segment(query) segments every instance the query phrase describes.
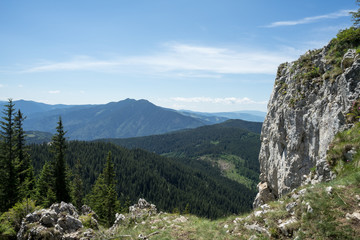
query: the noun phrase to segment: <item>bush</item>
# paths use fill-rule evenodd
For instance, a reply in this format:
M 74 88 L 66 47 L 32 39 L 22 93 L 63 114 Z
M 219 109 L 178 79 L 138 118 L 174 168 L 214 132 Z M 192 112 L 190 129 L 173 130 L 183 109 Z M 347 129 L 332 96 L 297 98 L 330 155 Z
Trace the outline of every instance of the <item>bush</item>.
M 360 123 L 356 123 L 351 129 L 338 133 L 335 137 L 333 141 L 330 145 L 327 154 L 327 160 L 329 164 L 336 173 L 342 175 L 347 174 L 351 172 L 359 170 L 360 156 Z
M 14 207 L 13 207 L 8 211 L 4 213 L 0 216 L 0 238 L 3 239 L 10 239 L 16 237 L 16 234 L 19 230 L 21 226 L 22 219 L 29 213 L 33 212 L 38 209 L 35 205 L 35 201 L 31 199 L 24 199 L 23 201 L 16 203 Z
M 359 122 L 360 116 L 360 99 L 354 101 L 351 108 L 349 113 L 346 115 L 348 124 L 349 123 L 352 123 Z

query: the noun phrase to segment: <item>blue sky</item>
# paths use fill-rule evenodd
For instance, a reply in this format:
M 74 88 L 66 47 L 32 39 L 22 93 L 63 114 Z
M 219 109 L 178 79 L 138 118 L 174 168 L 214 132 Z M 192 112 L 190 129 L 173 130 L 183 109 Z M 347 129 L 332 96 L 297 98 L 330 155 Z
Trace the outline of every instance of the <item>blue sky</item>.
M 303 0 L 299 1 L 287 0 L 256 0 L 252 1 L 238 0 L 135 0 L 127 1 L 123 0 L 31 1 L 5 0 L 0 2 L 0 101 L 9 98 L 31 100 L 52 104 L 102 104 L 127 98 L 146 99 L 160 106 L 172 108 L 209 112 L 252 110 L 266 111 L 267 102 L 271 93 L 278 65 L 283 62 L 295 60 L 309 49 L 321 48 L 329 42 L 339 30 L 352 26 L 351 17 L 347 12 L 358 9 L 355 0 Z

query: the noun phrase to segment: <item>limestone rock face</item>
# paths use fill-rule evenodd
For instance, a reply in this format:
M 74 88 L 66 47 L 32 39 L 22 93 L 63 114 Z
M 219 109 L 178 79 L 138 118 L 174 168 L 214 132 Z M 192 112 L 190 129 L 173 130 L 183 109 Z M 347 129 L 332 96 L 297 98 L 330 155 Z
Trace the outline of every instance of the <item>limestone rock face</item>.
M 262 184 L 266 183 L 267 190 L 259 193 L 254 203 L 254 208 L 265 202 L 261 199 L 277 198 L 303 184 L 313 169 L 315 181 L 325 181 L 334 177 L 326 162 L 326 152 L 336 133 L 346 128 L 346 116 L 354 101 L 360 97 L 360 61 L 356 55 L 349 66 L 343 69 L 340 75 L 333 79 L 324 76 L 334 68 L 325 57 L 329 47 L 316 51 L 309 51 L 297 61 L 280 65 L 271 97 L 268 106 L 268 112 L 262 128 L 261 137 L 262 142 L 259 157 L 261 174 L 260 179 Z M 304 64 L 311 64 L 311 72 L 307 72 L 304 68 Z

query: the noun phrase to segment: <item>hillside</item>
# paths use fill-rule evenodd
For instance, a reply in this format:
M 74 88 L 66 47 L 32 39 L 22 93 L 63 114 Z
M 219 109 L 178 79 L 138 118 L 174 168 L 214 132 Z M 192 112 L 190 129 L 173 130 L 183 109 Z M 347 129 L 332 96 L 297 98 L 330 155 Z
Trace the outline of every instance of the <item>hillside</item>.
M 34 144 L 36 144 L 47 143 L 51 141 L 53 135 L 52 134 L 47 132 L 33 131 L 27 131 L 25 136 L 25 140 L 27 145 Z
M 211 218 L 216 218 L 236 213 L 248 211 L 251 209 L 251 203 L 255 195 L 255 190 L 250 190 L 245 186 L 221 176 L 220 172 L 216 169 L 207 164 L 189 160 L 185 162 L 180 162 L 138 149 L 132 150 L 128 150 L 109 143 L 95 142 L 83 142 L 73 141 L 68 143 L 66 155 L 69 166 L 72 170 L 75 161 L 79 160 L 83 166 L 82 172 L 82 178 L 84 183 L 85 193 L 88 193 L 95 180 L 101 172 L 105 162 L 107 153 L 111 150 L 115 166 L 116 178 L 118 182 L 117 189 L 122 205 L 129 199 L 131 203 L 137 201 L 139 197 L 145 198 L 157 205 L 160 210 L 171 212 L 176 208 L 183 212 L 187 204 L 190 212 L 199 216 L 203 216 Z M 53 158 L 51 153 L 47 144 L 40 145 L 30 145 L 30 152 L 36 173 L 39 172 L 45 162 Z
M 143 137 L 124 139 L 108 139 L 98 140 L 109 142 L 128 148 L 140 148 L 163 155 L 178 158 L 189 158 L 195 160 L 203 160 L 212 164 L 220 169 L 226 177 L 247 185 L 250 189 L 255 190 L 258 179 L 259 171 L 258 156 L 260 145 L 260 139 L 261 123 L 243 121 L 241 120 L 229 120 L 224 123 L 200 127 L 195 129 L 184 130 L 166 134 Z

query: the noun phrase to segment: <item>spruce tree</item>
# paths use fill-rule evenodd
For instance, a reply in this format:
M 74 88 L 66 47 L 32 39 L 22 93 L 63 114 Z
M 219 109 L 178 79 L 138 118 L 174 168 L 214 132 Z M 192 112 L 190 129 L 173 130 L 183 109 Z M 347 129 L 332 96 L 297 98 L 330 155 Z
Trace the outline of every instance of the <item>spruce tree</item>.
M 103 172 L 99 176 L 96 181 L 90 193 L 87 197 L 87 202 L 90 207 L 96 212 L 100 219 L 103 224 L 108 227 L 113 223 L 115 219 L 115 215 L 118 204 L 116 189 L 116 185 L 114 165 L 111 159 L 111 151 L 108 154 L 106 163 Z
M 84 188 L 83 182 L 82 179 L 82 166 L 80 160 L 78 159 L 74 167 L 74 171 L 72 185 L 72 197 L 73 203 L 77 209 L 80 209 L 83 204 L 84 192 L 83 188 Z
M 32 191 L 34 187 L 34 175 L 30 157 L 25 146 L 25 133 L 22 126 L 25 118 L 19 109 L 15 115 L 14 122 L 15 146 L 16 171 L 18 175 L 19 185 L 19 199 L 31 196 Z
M 0 211 L 4 211 L 13 206 L 17 202 L 18 198 L 18 178 L 17 173 L 15 167 L 15 144 L 14 121 L 14 117 L 15 113 L 14 104 L 10 98 L 3 111 L 2 121 L 0 121 L 0 161 L 1 176 L 0 177 Z
M 69 183 L 67 179 L 66 168 L 65 156 L 66 142 L 65 136 L 66 132 L 64 131 L 62 121 L 60 116 L 59 118 L 58 125 L 56 129 L 57 130 L 56 134 L 52 137 L 52 150 L 55 156 L 54 168 L 55 188 L 56 201 L 60 202 L 61 201 L 70 202 L 70 192 Z
M 359 26 L 360 28 L 360 8 L 355 12 L 350 12 L 352 15 L 352 19 L 354 23 L 353 25 L 358 28 Z M 360 0 L 356 0 L 357 5 L 359 5 L 360 7 Z
M 49 207 L 50 205 L 56 201 L 55 190 L 55 189 L 54 167 L 52 162 L 48 161 L 43 166 L 42 170 L 39 175 L 38 179 L 36 183 L 36 187 L 35 200 L 38 202 L 36 203 L 45 207 Z

